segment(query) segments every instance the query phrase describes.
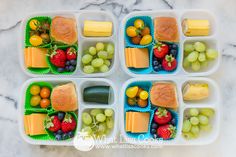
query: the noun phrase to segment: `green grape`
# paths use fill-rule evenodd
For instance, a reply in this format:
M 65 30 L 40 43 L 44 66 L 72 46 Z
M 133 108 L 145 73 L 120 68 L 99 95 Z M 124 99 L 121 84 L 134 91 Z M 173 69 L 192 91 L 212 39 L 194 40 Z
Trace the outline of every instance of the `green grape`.
M 91 115 L 94 116 L 95 116 L 100 113 L 103 113 L 103 110 L 101 109 L 92 109 L 90 112 Z
M 195 50 L 199 52 L 204 52 L 206 49 L 206 47 L 204 43 L 200 42 L 195 42 L 194 45 Z
M 200 54 L 199 52 L 198 61 L 202 62 L 206 61 L 206 56 L 204 52 L 201 52 Z
M 106 65 L 109 67 L 111 64 L 112 63 L 108 60 L 105 60 L 104 63 Z
M 100 113 L 96 115 L 96 120 L 99 122 L 104 122 L 106 120 L 106 116 L 104 114 Z
M 190 132 L 184 132 L 186 133 L 182 133 L 182 135 L 184 138 L 189 140 L 194 138 L 194 135 Z
M 95 58 L 97 59 L 92 60 L 91 65 L 96 68 L 97 67 L 98 67 L 102 66 L 104 62 L 103 59 L 99 58 Z
M 108 55 L 108 52 L 104 51 L 99 51 L 97 55 L 98 55 L 98 57 L 103 59 L 107 59 Z
M 202 125 L 206 125 L 210 122 L 209 121 L 208 117 L 200 114 L 198 117 L 199 119 L 199 123 Z
M 218 56 L 218 52 L 214 49 L 207 49 L 206 54 L 207 58 L 210 59 L 216 59 Z
M 100 66 L 99 70 L 101 71 L 99 72 L 104 72 L 102 73 L 107 72 L 109 71 L 109 67 L 107 65 L 103 64 L 104 65 Z
M 106 122 L 107 127 L 110 129 L 112 129 L 114 125 L 114 121 L 112 117 L 107 117 Z
M 103 51 L 105 46 L 102 42 L 99 42 L 96 44 L 96 48 L 97 52 L 102 51 Z
M 89 135 L 91 135 L 93 131 L 90 126 L 85 126 L 82 130 L 82 132 L 85 132 Z
M 188 61 L 190 62 L 194 62 L 198 59 L 199 53 L 196 51 L 194 51 L 190 53 L 187 57 Z
M 85 67 L 84 65 L 83 71 L 88 74 L 90 74 L 94 72 L 94 67 L 90 65 L 86 65 Z
M 208 117 L 212 117 L 214 114 L 214 110 L 209 108 L 202 108 L 204 109 L 200 109 L 200 114 L 201 114 Z
M 85 54 L 89 54 L 89 49 L 87 49 L 82 52 Z
M 111 109 L 105 109 L 104 113 L 105 113 L 106 116 L 111 117 L 113 114 L 113 110 Z
M 108 135 L 110 134 L 111 130 L 110 129 L 106 129 L 105 134 Z
M 199 112 L 199 110 L 195 108 L 191 108 L 189 111 L 189 115 L 192 116 L 198 116 Z
M 194 125 L 198 125 L 199 123 L 199 119 L 196 117 L 191 117 L 190 120 L 191 124 Z
M 191 64 L 186 57 L 185 59 L 184 57 L 183 66 L 185 68 L 189 68 Z
M 192 126 L 190 121 L 188 120 L 184 120 L 182 130 L 182 132 L 189 132 L 191 130 L 191 126 Z
M 192 63 L 191 66 L 192 70 L 195 71 L 199 71 L 201 67 L 200 63 L 197 61 L 196 61 Z
M 194 47 L 193 44 L 184 44 L 184 52 L 189 53 L 193 51 L 194 51 Z
M 107 128 L 107 126 L 105 122 L 101 123 L 99 123 L 98 128 L 98 132 L 101 133 L 105 133 L 105 132 Z
M 107 59 L 112 59 L 114 55 L 115 54 L 109 54 L 108 52 L 108 55 Z
M 89 54 L 85 54 L 82 58 L 82 62 L 83 64 L 87 64 L 91 62 L 93 57 Z
M 204 68 L 208 66 L 208 61 L 206 59 L 204 62 L 200 62 L 202 68 Z
M 197 137 L 198 136 L 200 131 L 198 126 L 192 126 L 191 129 L 191 133 L 195 136 Z
M 84 124 L 89 125 L 92 123 L 92 118 L 89 113 L 85 112 L 83 113 L 82 114 L 82 120 Z
M 212 127 L 212 126 L 208 124 L 209 125 L 200 125 L 200 130 L 204 131 L 208 131 L 206 132 L 211 131 Z
M 96 48 L 92 46 L 90 47 L 89 48 L 89 53 L 94 56 L 95 54 L 96 56 L 97 51 L 96 53 Z
M 106 47 L 106 51 L 110 54 L 114 54 L 114 45 L 110 43 L 108 43 Z

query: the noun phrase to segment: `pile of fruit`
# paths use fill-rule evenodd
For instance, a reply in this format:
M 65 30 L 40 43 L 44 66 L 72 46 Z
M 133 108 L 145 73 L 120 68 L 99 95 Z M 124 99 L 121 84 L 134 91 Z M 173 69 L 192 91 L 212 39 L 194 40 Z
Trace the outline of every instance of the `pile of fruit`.
M 33 19 L 29 21 L 30 33 L 29 43 L 33 46 L 38 46 L 50 43 L 49 31 L 50 29 L 50 23 L 48 19 L 47 19 L 40 21 L 36 19 Z
M 95 46 L 91 46 L 86 50 L 84 51 L 84 55 L 82 56 L 83 72 L 88 74 L 100 72 L 104 73 L 109 71 L 113 57 L 114 57 L 114 45 L 111 43 L 107 43 L 98 42 Z
M 184 46 L 184 54 L 183 67 L 186 69 L 190 69 L 190 68 L 194 71 L 198 71 L 202 68 L 204 68 L 208 66 L 208 62 L 209 62 L 216 59 L 218 57 L 218 53 L 217 50 L 211 48 L 207 48 L 206 44 L 202 42 L 195 42 L 193 43 L 185 43 Z
M 176 69 L 177 65 L 178 46 L 178 45 L 173 43 L 173 44 L 161 42 L 158 42 L 154 45 L 153 50 L 153 60 L 152 62 L 153 70 L 156 72 L 163 70 L 168 71 L 172 71 Z
M 210 131 L 212 127 L 211 126 L 209 123 L 211 116 L 212 118 L 214 114 L 214 110 L 209 108 L 204 108 L 200 109 L 194 108 L 192 108 L 188 110 L 187 113 L 185 111 L 185 117 L 183 122 L 182 133 L 183 137 L 187 139 L 191 139 L 198 138 L 201 131 Z
M 96 137 L 100 137 L 104 135 L 109 135 L 111 132 L 114 126 L 114 111 L 111 109 L 92 109 L 89 111 L 84 111 L 82 114 L 82 123 L 83 121 L 82 128 L 82 132 L 84 132 L 88 134 L 89 135 Z
M 49 116 L 47 116 L 45 120 L 45 124 L 44 124 L 46 129 L 53 133 L 54 136 L 56 140 L 65 140 L 74 137 L 74 132 L 76 128 L 77 124 L 76 121 L 73 116 L 69 113 L 62 112 L 58 112 L 57 114 Z
M 127 88 L 126 92 L 126 96 L 128 97 L 127 101 L 128 105 L 133 106 L 138 105 L 140 107 L 146 107 L 148 104 L 148 99 L 149 95 L 147 91 L 142 88 L 137 86 L 135 86 Z
M 49 88 L 47 87 L 41 87 L 38 85 L 32 85 L 30 89 L 31 98 L 30 99 L 30 105 L 34 107 L 38 106 L 39 104 L 41 108 L 45 108 L 49 107 L 50 103 L 50 94 L 51 92 Z
M 176 130 L 177 120 L 168 109 L 159 107 L 158 108 L 154 114 L 153 120 L 151 126 L 151 134 L 152 134 L 154 139 L 161 138 L 165 140 L 175 138 L 176 134 Z
M 136 45 L 147 45 L 151 43 L 152 41 L 152 36 L 150 34 L 150 29 L 149 27 L 145 25 L 144 21 L 141 19 L 136 19 L 134 22 L 133 26 L 131 26 L 127 27 L 126 32 L 127 36 L 131 38 L 131 42 Z
M 57 48 L 56 44 L 55 46 L 50 49 L 49 50 L 48 52 L 51 64 L 52 64 L 57 68 L 57 72 L 61 73 L 64 72 L 72 72 L 76 69 L 77 61 L 77 53 L 75 48 L 73 47 L 69 47 L 64 51 L 63 49 Z

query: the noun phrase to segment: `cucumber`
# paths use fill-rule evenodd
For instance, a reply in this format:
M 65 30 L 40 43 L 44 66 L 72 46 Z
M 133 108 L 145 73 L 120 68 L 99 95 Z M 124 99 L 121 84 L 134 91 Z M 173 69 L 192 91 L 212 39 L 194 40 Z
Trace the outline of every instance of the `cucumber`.
M 93 102 L 101 104 L 107 104 L 109 103 L 110 91 L 110 87 L 108 86 L 90 86 L 92 87 L 87 87 L 84 89 L 83 96 L 83 100 L 86 102 Z

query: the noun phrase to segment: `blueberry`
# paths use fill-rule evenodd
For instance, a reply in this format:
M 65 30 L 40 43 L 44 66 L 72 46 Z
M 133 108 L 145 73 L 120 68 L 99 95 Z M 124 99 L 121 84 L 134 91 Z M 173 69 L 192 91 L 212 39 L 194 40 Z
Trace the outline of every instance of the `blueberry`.
M 69 70 L 69 66 L 66 66 L 65 69 L 68 73 Z
M 63 133 L 63 131 L 61 130 L 59 130 L 55 133 L 58 134 L 62 135 Z
M 151 128 L 153 129 L 157 129 L 158 125 L 156 123 L 152 123 Z
M 59 68 L 56 70 L 60 73 L 64 72 L 65 69 L 63 68 Z
M 154 61 L 153 62 L 154 67 L 155 66 L 159 64 L 160 63 L 156 60 Z
M 62 121 L 64 119 L 65 113 L 63 112 L 58 112 L 58 116 L 57 114 L 59 120 Z
M 170 50 L 170 55 L 171 53 L 173 57 L 176 57 L 177 53 L 177 50 L 173 49 Z
M 58 133 L 55 137 L 56 140 L 62 140 L 62 136 L 59 134 Z
M 176 44 L 172 44 L 171 48 L 177 50 L 178 46 Z
M 76 66 L 75 65 L 77 64 L 76 60 L 70 60 L 70 65 Z
M 151 129 L 151 134 L 156 134 L 156 129 Z
M 68 131 L 68 137 L 71 138 L 75 135 L 74 134 L 71 130 L 69 133 Z
M 65 65 L 68 66 L 70 65 L 70 61 L 68 61 L 70 60 L 66 61 Z
M 156 71 L 157 72 L 162 70 L 162 65 L 160 64 L 158 65 L 153 67 L 154 71 Z
M 153 134 L 153 138 L 156 139 L 158 138 L 158 135 L 157 134 Z
M 176 124 L 176 120 L 177 119 L 173 118 L 170 123 L 175 126 Z
M 65 140 L 69 138 L 68 134 L 67 133 L 63 133 L 65 134 L 62 134 L 62 139 Z
M 75 67 L 71 65 L 69 67 L 69 71 L 72 72 L 75 70 Z
M 157 61 L 158 60 L 154 55 L 153 57 L 153 61 Z

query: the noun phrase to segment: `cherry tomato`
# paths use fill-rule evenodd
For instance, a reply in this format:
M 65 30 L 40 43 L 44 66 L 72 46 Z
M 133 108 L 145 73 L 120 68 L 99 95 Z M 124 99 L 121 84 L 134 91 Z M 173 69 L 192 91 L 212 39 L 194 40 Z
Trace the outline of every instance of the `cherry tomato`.
M 43 42 L 43 40 L 40 36 L 36 35 L 32 35 L 29 40 L 30 44 L 32 44 L 34 46 L 38 46 L 42 44 Z
M 39 25 L 40 24 L 38 20 L 34 19 L 30 21 L 29 24 L 29 25 L 32 30 L 36 30 Z
M 149 94 L 148 93 L 148 92 L 144 90 L 142 91 L 141 91 L 139 95 L 140 99 L 145 100 L 147 99 Z
M 140 19 L 136 19 L 134 22 L 134 27 L 138 28 L 136 29 L 140 29 L 144 28 L 144 21 Z
M 32 96 L 30 100 L 30 105 L 32 106 L 36 106 L 40 104 L 41 98 L 39 95 L 34 95 L 36 96 Z
M 40 87 L 37 85 L 32 85 L 30 89 L 30 94 L 34 95 L 38 95 L 40 92 Z
M 153 49 L 155 57 L 159 58 L 163 58 L 167 53 L 168 55 L 169 49 L 169 48 L 167 44 L 165 44 L 158 42 L 160 43 L 157 43 L 154 47 L 154 51 Z
M 151 34 L 150 33 L 150 28 L 148 27 L 144 27 L 141 31 L 141 35 L 143 36 Z
M 141 107 L 146 107 L 147 105 L 147 100 L 142 100 L 140 97 L 137 102 L 138 106 Z
M 43 87 L 40 92 L 40 96 L 43 98 L 49 98 L 50 94 L 50 89 L 46 87 Z
M 130 37 L 134 37 L 138 35 L 138 31 L 137 28 L 136 28 L 133 26 L 129 26 L 126 30 L 127 35 Z
M 131 40 L 133 44 L 139 44 L 141 40 L 141 36 L 134 36 L 136 37 L 132 37 Z
M 152 36 L 150 35 L 147 35 L 143 36 L 140 42 L 140 45 L 146 45 L 152 42 Z
M 40 107 L 43 108 L 47 108 L 50 104 L 50 100 L 48 99 L 42 99 L 40 102 Z

